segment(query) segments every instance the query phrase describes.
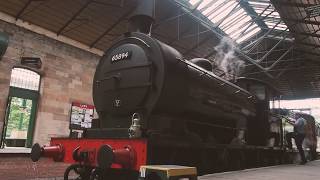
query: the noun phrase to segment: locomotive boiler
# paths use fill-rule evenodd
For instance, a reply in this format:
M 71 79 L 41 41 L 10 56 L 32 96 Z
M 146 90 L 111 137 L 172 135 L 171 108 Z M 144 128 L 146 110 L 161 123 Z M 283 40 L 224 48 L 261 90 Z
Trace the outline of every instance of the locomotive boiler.
M 266 137 L 256 135 L 269 128 L 261 126 L 267 121 L 269 99 L 266 95 L 263 99 L 256 95 L 254 89 L 248 89 L 248 83 L 241 81 L 243 88 L 228 81 L 214 74 L 209 60 L 198 58 L 187 60 L 174 48 L 152 37 L 151 32 L 154 10 L 154 0 L 140 0 L 135 12 L 129 21 L 129 32 L 125 34 L 107 50 L 97 66 L 93 82 L 93 99 L 99 118 L 94 127 L 86 130 L 83 137 L 79 139 L 65 138 L 52 138 L 49 146 L 42 146 L 35 144 L 32 149 L 32 161 L 38 161 L 40 157 L 51 157 L 58 161 L 73 163 L 66 171 L 64 179 L 68 179 L 69 171 L 75 171 L 83 179 L 90 179 L 110 177 L 119 179 L 124 173 L 127 179 L 137 179 L 140 166 L 148 164 L 173 164 L 197 166 L 200 174 L 213 172 L 213 160 L 221 158 L 214 148 L 218 145 L 243 145 L 247 144 L 258 145 L 263 145 Z

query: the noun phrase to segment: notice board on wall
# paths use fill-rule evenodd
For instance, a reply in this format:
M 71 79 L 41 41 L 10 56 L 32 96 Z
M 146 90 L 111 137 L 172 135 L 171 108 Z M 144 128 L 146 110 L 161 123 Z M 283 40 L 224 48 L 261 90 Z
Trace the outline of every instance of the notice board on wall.
M 92 126 L 92 120 L 94 115 L 94 111 L 95 107 L 92 105 L 84 104 L 76 102 L 73 102 L 71 106 L 71 110 L 70 125 L 69 129 L 76 129 L 81 130 L 89 128 L 93 127 Z

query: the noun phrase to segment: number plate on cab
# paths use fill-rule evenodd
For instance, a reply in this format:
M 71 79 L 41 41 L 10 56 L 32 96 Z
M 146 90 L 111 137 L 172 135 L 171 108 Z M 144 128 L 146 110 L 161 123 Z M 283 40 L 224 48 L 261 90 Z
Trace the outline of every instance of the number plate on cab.
M 132 52 L 130 51 L 125 51 L 127 52 L 122 52 L 114 55 L 112 56 L 111 61 L 113 63 L 123 60 L 130 59 Z

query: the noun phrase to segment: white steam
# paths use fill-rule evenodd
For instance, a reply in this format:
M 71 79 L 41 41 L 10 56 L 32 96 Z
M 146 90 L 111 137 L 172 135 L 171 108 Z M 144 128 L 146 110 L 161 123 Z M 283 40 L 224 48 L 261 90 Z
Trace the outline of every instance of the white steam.
M 213 48 L 217 51 L 215 58 L 214 63 L 218 68 L 224 72 L 224 77 L 229 80 L 233 79 L 239 75 L 240 71 L 244 64 L 244 62 L 235 56 L 235 48 L 236 48 L 234 43 L 231 39 L 227 37 L 223 37 L 218 45 Z

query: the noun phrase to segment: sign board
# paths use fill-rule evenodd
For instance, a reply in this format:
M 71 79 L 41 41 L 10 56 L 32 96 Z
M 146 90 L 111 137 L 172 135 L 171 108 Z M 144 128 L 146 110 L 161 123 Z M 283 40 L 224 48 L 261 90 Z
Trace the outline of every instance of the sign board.
M 92 124 L 92 120 L 94 115 L 94 111 L 95 107 L 92 105 L 83 104 L 75 102 L 73 102 L 71 108 L 70 127 L 68 128 L 72 129 L 76 129 L 80 130 L 84 129 L 91 128 Z
M 315 16 L 320 16 L 320 5 L 315 5 L 313 6 L 312 6 L 305 8 L 306 13 L 308 18 L 317 17 Z

